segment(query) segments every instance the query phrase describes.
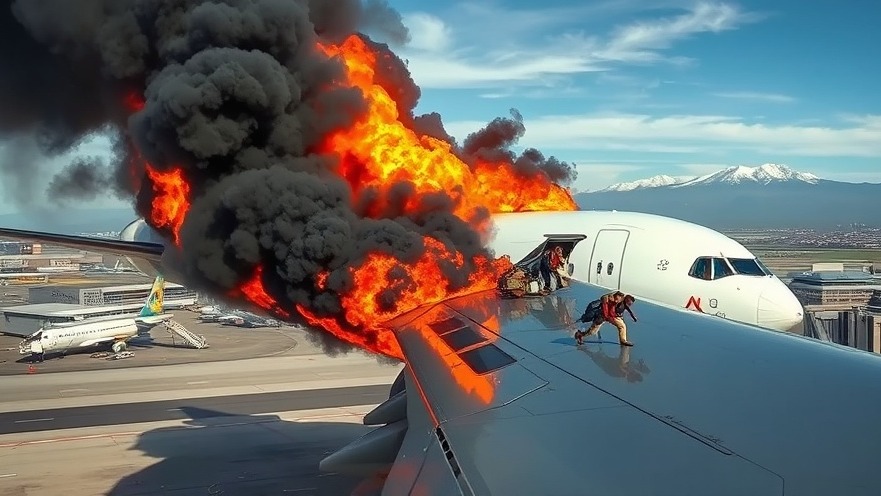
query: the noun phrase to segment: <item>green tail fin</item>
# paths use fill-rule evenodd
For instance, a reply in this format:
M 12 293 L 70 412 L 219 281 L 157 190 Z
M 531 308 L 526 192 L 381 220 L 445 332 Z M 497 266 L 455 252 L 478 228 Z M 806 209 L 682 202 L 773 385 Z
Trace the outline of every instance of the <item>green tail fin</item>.
M 145 304 L 142 308 L 139 316 L 144 317 L 160 315 L 164 312 L 164 292 L 165 282 L 163 277 L 160 275 L 156 277 L 150 293 L 147 298 Z

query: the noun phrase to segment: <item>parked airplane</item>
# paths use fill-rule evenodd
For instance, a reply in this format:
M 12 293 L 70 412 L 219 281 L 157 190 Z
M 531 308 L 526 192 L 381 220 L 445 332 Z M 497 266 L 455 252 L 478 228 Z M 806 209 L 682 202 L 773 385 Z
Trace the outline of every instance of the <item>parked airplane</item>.
M 554 495 L 801 496 L 872 496 L 881 494 L 881 479 L 874 477 L 881 454 L 878 420 L 881 416 L 881 357 L 846 347 L 645 302 L 637 302 L 638 322 L 628 322 L 628 338 L 636 344 L 631 348 L 618 345 L 616 332 L 576 345 L 570 326 L 574 313 L 606 290 L 575 281 L 569 289 L 538 298 L 499 298 L 494 290 L 472 294 L 417 309 L 384 324 L 395 333 L 405 357 L 405 365 L 387 400 L 363 417 L 364 424 L 379 427 L 320 461 L 320 470 L 365 478 L 365 482 L 352 493 L 391 496 L 417 494 L 488 496 Z
M 803 308 L 792 292 L 740 243 L 714 230 L 688 222 L 651 214 L 609 211 L 573 211 L 498 214 L 493 217 L 497 232 L 488 246 L 498 255 L 507 254 L 521 265 L 536 266 L 542 251 L 560 245 L 569 261 L 569 272 L 574 279 L 611 289 L 619 289 L 642 299 L 778 330 L 788 330 L 803 321 Z M 144 273 L 165 273 L 168 278 L 178 277 L 160 264 L 165 241 L 140 218 L 121 230 L 120 240 L 101 240 L 48 233 L 0 229 L 0 235 L 68 246 L 91 251 L 127 255 L 131 263 Z
M 117 353 L 125 350 L 128 341 L 139 335 L 139 333 L 171 318 L 172 314 L 164 314 L 164 279 L 158 275 L 147 299 L 138 316 L 110 316 L 66 323 L 49 324 L 29 336 L 19 344 L 19 353 L 25 355 L 36 355 L 43 356 L 48 353 L 64 353 L 84 348 L 109 345 L 112 350 Z

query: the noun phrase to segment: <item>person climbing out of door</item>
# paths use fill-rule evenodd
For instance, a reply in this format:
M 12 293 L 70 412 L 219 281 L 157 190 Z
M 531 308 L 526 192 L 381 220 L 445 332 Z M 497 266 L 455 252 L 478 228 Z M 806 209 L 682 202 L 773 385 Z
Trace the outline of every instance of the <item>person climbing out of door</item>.
M 590 303 L 585 310 L 585 312 L 579 320 L 581 322 L 591 322 L 591 327 L 586 331 L 577 330 L 574 337 L 579 345 L 583 344 L 583 338 L 598 333 L 601 326 L 606 322 L 612 323 L 618 329 L 619 343 L 623 346 L 634 346 L 631 342 L 627 340 L 627 331 L 623 316 L 625 311 L 629 313 L 634 322 L 638 320 L 632 312 L 631 306 L 635 301 L 635 297 L 617 291 L 602 296 L 601 298 Z
M 563 287 L 563 283 L 561 275 L 559 271 L 563 264 L 563 255 L 561 246 L 557 246 L 544 252 L 540 262 L 540 271 L 544 284 L 543 293 L 547 294 L 552 291 L 551 278 L 553 276 L 556 283 L 556 288 L 559 289 Z
M 566 267 L 568 261 L 564 254 L 562 246 L 557 245 L 554 250 L 551 261 L 551 267 L 554 272 L 558 282 L 557 289 L 568 287 L 570 275 L 566 271 Z M 556 262 L 556 268 L 554 265 Z

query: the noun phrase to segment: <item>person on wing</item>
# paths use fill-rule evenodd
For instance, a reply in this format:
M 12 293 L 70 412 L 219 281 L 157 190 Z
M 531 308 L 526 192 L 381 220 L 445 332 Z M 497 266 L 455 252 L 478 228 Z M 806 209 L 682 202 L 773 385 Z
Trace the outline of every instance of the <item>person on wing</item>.
M 638 320 L 632 312 L 631 306 L 635 301 L 635 297 L 618 291 L 604 295 L 599 299 L 589 304 L 579 321 L 593 323 L 587 331 L 576 330 L 575 337 L 578 344 L 583 344 L 583 339 L 598 332 L 601 326 L 606 322 L 610 322 L 618 329 L 619 343 L 623 346 L 634 346 L 627 339 L 627 331 L 623 316 L 625 311 L 629 313 L 634 322 Z
M 619 301 L 623 301 L 624 293 L 618 291 L 606 294 L 597 299 L 590 302 L 586 307 L 582 315 L 576 322 L 589 323 L 599 326 L 605 319 L 604 317 L 608 312 L 610 305 L 617 305 Z M 576 332 L 575 337 L 579 344 L 583 343 L 582 338 L 587 334 L 579 330 Z

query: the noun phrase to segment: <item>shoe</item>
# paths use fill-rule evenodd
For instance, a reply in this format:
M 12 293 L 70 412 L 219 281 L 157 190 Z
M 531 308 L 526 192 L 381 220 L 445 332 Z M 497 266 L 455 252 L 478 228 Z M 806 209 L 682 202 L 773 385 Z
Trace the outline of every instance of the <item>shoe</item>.
M 622 341 L 619 343 L 623 346 L 633 346 L 633 343 L 632 343 L 628 341 Z
M 576 341 L 578 345 L 582 345 L 583 343 L 583 339 L 584 335 L 585 334 L 580 331 L 576 331 L 574 336 Z

